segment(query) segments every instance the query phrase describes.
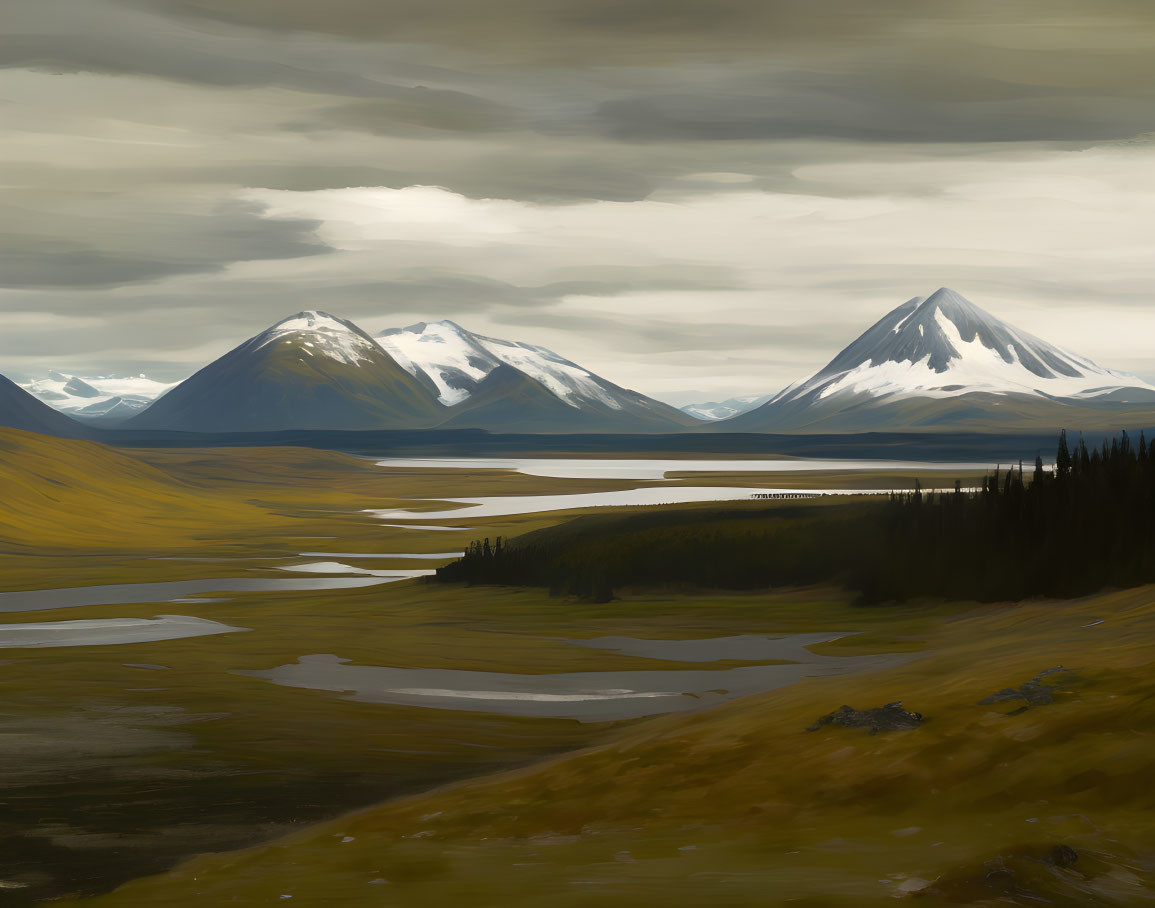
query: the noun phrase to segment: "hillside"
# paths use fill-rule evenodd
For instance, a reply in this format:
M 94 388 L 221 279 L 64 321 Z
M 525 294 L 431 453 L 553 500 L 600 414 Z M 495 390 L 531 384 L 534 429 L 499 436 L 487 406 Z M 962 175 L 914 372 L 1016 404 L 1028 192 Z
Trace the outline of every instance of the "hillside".
M 948 613 L 871 611 L 872 632 L 819 648 L 829 656 L 912 648 L 918 653 L 904 665 L 849 678 L 816 679 L 698 713 L 655 719 L 625 730 L 605 746 L 508 773 L 377 806 L 250 850 L 195 858 L 168 874 L 128 884 L 108 896 L 74 904 L 103 908 L 218 904 L 260 905 L 291 897 L 293 904 L 367 906 L 389 903 L 424 908 L 459 903 L 507 908 L 588 905 L 627 908 L 656 901 L 673 908 L 719 905 L 885 906 L 917 892 L 927 904 L 1018 905 L 1139 905 L 1155 901 L 1155 798 L 1147 781 L 1155 770 L 1154 591 L 1149 587 L 1063 605 L 1051 602 Z M 916 727 L 870 734 L 866 728 L 810 727 L 844 703 L 862 710 L 897 701 L 923 715 Z M 812 627 L 817 618 L 801 605 L 751 603 L 775 609 L 783 630 Z
M 4 554 L 51 549 L 72 548 L 110 552 L 152 550 L 190 541 L 209 526 L 229 526 L 236 523 L 259 524 L 268 520 L 261 509 L 240 499 L 236 500 L 147 463 L 144 458 L 96 442 L 57 438 L 11 429 L 0 429 L 0 544 Z

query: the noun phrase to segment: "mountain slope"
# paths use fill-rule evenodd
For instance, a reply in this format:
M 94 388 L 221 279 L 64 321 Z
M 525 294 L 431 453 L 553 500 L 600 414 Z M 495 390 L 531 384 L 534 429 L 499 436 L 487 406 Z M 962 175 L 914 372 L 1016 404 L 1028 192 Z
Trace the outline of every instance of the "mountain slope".
M 145 411 L 124 423 L 125 428 L 208 432 L 269 431 L 292 429 L 384 429 L 435 425 L 444 418 L 444 409 L 426 383 L 417 379 L 394 361 L 371 337 L 351 323 L 319 311 L 307 311 L 285 319 L 204 368 L 160 398 Z
M 697 424 L 697 420 L 669 406 L 619 386 L 543 347 L 474 334 L 449 320 L 384 331 L 376 340 L 415 377 L 423 377 L 436 387 L 440 401 L 450 407 L 445 426 L 485 428 L 496 431 L 633 431 L 671 431 Z
M 442 425 L 446 428 L 480 428 L 518 433 L 588 431 L 629 431 L 634 424 L 634 418 L 624 411 L 608 411 L 603 408 L 589 407 L 577 409 L 565 403 L 542 384 L 508 364 L 502 363 L 486 376 L 468 398 L 450 410 L 450 418 Z
M 83 437 L 86 433 L 85 428 L 73 419 L 51 408 L 5 377 L 0 375 L 0 426 L 62 437 Z
M 946 287 L 925 298 L 912 298 L 887 314 L 814 375 L 783 390 L 761 407 L 718 424 L 725 431 L 852 431 L 917 428 L 1052 427 L 1067 425 L 1091 428 L 1118 426 L 1120 420 L 1155 421 L 1155 387 L 1136 377 L 1103 368 L 1084 357 L 1065 351 L 1003 322 Z

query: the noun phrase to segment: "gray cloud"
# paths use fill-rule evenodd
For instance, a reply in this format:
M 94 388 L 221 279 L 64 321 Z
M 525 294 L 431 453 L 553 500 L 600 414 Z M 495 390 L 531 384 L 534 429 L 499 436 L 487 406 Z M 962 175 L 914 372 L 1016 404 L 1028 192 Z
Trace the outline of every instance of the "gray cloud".
M 837 330 L 837 325 L 824 324 L 801 326 L 763 325 L 753 326 L 747 322 L 713 321 L 706 332 L 701 324 L 676 322 L 661 318 L 642 318 L 626 314 L 614 316 L 584 313 L 565 313 L 539 309 L 528 312 L 506 313 L 493 316 L 493 320 L 516 332 L 532 328 L 548 328 L 583 337 L 598 337 L 606 345 L 635 354 L 678 353 L 764 349 L 773 346 L 787 346 L 796 350 L 821 350 L 828 344 L 832 329 Z M 758 359 L 746 359 L 747 363 L 756 363 Z
M 490 133 L 521 125 L 548 133 L 601 135 L 625 141 L 730 141 L 809 137 L 884 142 L 1090 141 L 1131 136 L 1152 128 L 1150 109 L 1155 97 L 1155 38 L 1155 7 L 1125 0 L 978 2 L 968 19 L 948 0 L 724 0 L 503 0 L 482 4 L 469 0 L 338 0 L 324 4 L 301 0 L 15 0 L 10 26 L 0 38 L 0 65 L 49 71 L 133 74 L 217 86 L 278 86 L 321 96 L 364 99 L 318 108 L 302 101 L 300 117 L 283 120 L 284 129 L 353 129 L 384 136 L 436 133 Z M 435 50 L 404 45 L 422 41 Z
M 620 156 L 592 147 L 587 154 L 548 150 L 529 142 L 526 147 L 512 147 L 470 154 L 454 150 L 441 155 L 436 148 L 398 163 L 405 166 L 390 170 L 382 167 L 315 163 L 272 163 L 182 167 L 169 175 L 189 183 L 221 184 L 301 191 L 369 186 L 395 188 L 417 185 L 442 186 L 472 198 L 505 198 L 540 203 L 576 202 L 589 200 L 634 201 L 649 197 L 664 180 L 673 186 L 678 167 L 640 160 L 634 164 Z M 689 160 L 681 168 L 694 166 Z
M 221 266 L 202 262 L 169 262 L 112 255 L 98 250 L 73 247 L 57 241 L 29 242 L 25 238 L 0 235 L 0 286 L 15 288 L 30 287 L 99 287 L 120 286 L 143 281 L 152 281 L 169 275 L 217 270 Z
M 1092 301 L 1115 315 L 1143 312 L 1151 286 L 1141 225 L 1149 224 L 1155 99 L 1155 5 L 1142 0 L 490 0 L 7 0 L 0 44 L 0 169 L 0 326 L 2 367 L 134 366 L 174 379 L 292 310 L 325 307 L 378 328 L 449 315 L 474 328 L 552 345 L 616 378 L 616 362 L 633 364 L 622 381 L 636 387 L 766 391 L 823 360 L 886 304 L 948 282 L 1005 306 L 1072 312 Z M 324 189 L 441 186 L 465 198 L 445 203 L 463 219 L 431 228 L 439 210 L 390 212 L 387 193 L 353 213 L 325 208 Z M 1134 320 L 1100 356 L 1134 363 L 1143 326 Z M 262 190 L 287 190 L 286 218 L 236 203 Z M 1077 325 L 1055 327 L 1081 344 Z
M 169 276 L 221 271 L 231 263 L 261 259 L 281 259 L 321 254 L 328 250 L 313 234 L 318 222 L 305 220 L 275 220 L 262 217 L 262 207 L 249 203 L 232 202 L 206 213 L 159 210 L 155 201 L 95 198 L 62 200 L 47 211 L 29 209 L 23 193 L 11 193 L 7 203 L 0 196 L 0 222 L 21 226 L 19 231 L 0 231 L 0 287 L 19 288 L 48 287 L 101 288 L 153 281 Z
M 762 95 L 740 94 L 718 97 L 707 93 L 640 97 L 604 102 L 595 115 L 609 137 L 620 140 L 652 142 L 762 140 L 824 138 L 879 142 L 979 143 L 1017 141 L 1087 141 L 1127 137 L 1152 126 L 1151 97 L 1109 100 L 1084 98 L 1073 101 L 1051 89 L 1009 85 L 1005 96 L 959 102 L 933 97 L 917 97 L 857 78 L 807 76 L 792 87 L 787 79 L 779 82 Z
M 321 116 L 335 126 L 360 129 L 383 135 L 410 132 L 415 129 L 470 133 L 498 131 L 512 128 L 516 119 L 515 112 L 505 105 L 487 100 L 465 92 L 428 88 L 419 85 L 389 98 L 352 102 L 323 111 Z
M 471 0 L 330 0 L 322 5 L 309 0 L 123 0 L 135 7 L 277 32 L 307 32 L 367 40 L 422 43 L 458 48 L 505 62 L 542 66 L 619 62 L 627 65 L 650 64 L 719 51 L 731 55 L 761 54 L 786 48 L 842 48 L 881 44 L 892 38 L 931 44 L 948 33 L 1023 27 L 1045 28 L 1064 37 L 1099 29 L 1133 30 L 1151 22 L 1153 11 L 1143 0 L 980 0 L 962 12 L 953 0 L 753 0 L 493 0 L 482 5 Z
M 467 0 L 334 0 L 321 6 L 310 0 L 282 0 L 273 6 L 260 0 L 126 0 L 134 5 L 188 16 L 277 31 L 304 31 L 348 37 L 480 48 L 508 60 L 546 62 L 575 58 L 602 60 L 619 58 L 625 48 L 632 47 L 632 56 L 660 56 L 685 46 L 734 48 L 759 43 L 780 43 L 823 35 L 853 32 L 886 22 L 886 14 L 911 6 L 901 0 L 885 0 L 868 9 L 848 0 L 808 2 L 797 0 L 532 0 L 499 0 L 481 5 Z
M 564 279 L 544 284 L 523 286 L 482 276 L 431 269 L 416 269 L 398 275 L 397 279 L 347 284 L 331 287 L 326 291 L 330 304 L 356 316 L 379 316 L 386 309 L 427 313 L 426 320 L 435 321 L 445 317 L 490 315 L 495 322 L 507 324 L 564 326 L 570 323 L 571 316 L 550 313 L 549 306 L 567 297 L 612 298 L 638 291 L 719 291 L 737 289 L 736 281 L 719 269 L 670 268 L 605 269 L 577 269 Z

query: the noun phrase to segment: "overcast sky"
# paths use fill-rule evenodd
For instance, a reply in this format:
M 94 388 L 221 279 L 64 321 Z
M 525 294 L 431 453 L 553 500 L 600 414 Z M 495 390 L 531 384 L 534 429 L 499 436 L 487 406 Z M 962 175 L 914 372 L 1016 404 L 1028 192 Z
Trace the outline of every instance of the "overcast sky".
M 286 315 L 313 307 L 352 319 L 370 331 L 448 317 L 477 332 L 543 344 L 616 382 L 677 403 L 774 390 L 820 367 L 889 308 L 948 284 L 1003 319 L 1114 368 L 1155 376 L 1155 4 L 1146 0 L 241 0 L 4 0 L 0 69 L 0 371 L 20 379 L 55 369 L 179 379 Z

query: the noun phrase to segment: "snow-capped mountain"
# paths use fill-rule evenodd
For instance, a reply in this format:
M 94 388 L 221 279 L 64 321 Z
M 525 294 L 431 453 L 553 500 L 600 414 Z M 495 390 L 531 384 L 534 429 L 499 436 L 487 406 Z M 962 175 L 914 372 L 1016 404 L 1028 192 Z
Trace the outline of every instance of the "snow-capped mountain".
M 914 297 L 888 313 L 817 373 L 783 390 L 758 408 L 725 422 L 728 431 L 843 431 L 877 429 L 979 426 L 991 424 L 1078 425 L 1099 410 L 1113 416 L 1150 410 L 1155 404 L 1155 387 L 1137 377 L 1103 368 L 1085 357 L 1065 351 L 996 318 L 945 286 L 926 298 Z
M 680 410 L 685 413 L 699 420 L 707 422 L 727 419 L 760 406 L 771 399 L 774 395 L 765 394 L 761 395 L 751 395 L 729 398 L 723 401 L 714 401 L 684 405 Z
M 20 386 L 47 405 L 76 418 L 107 424 L 129 418 L 149 406 L 151 402 L 176 385 L 152 380 L 143 375 L 124 377 L 78 375 L 53 371 L 45 378 L 24 383 Z
M 445 409 L 426 382 L 415 378 L 388 355 L 370 336 L 352 323 L 320 311 L 304 311 L 279 322 L 197 372 L 126 423 L 125 428 L 212 432 L 273 431 L 291 429 L 377 429 L 434 426 L 443 419 Z
M 616 385 L 544 347 L 475 334 L 448 320 L 387 330 L 377 337 L 380 346 L 413 375 L 427 380 L 435 387 L 440 401 L 451 408 L 444 425 L 511 431 L 636 431 L 673 430 L 695 421 L 672 407 Z

